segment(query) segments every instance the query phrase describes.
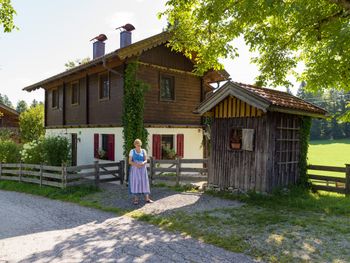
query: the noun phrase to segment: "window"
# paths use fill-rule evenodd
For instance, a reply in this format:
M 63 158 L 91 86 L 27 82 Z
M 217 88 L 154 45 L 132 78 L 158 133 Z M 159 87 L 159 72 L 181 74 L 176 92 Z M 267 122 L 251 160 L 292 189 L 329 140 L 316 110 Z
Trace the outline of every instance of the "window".
M 94 134 L 94 157 L 98 159 L 101 159 L 113 161 L 115 160 L 115 135 L 113 134 Z
M 175 99 L 175 91 L 174 78 L 173 76 L 165 75 L 161 75 L 160 80 L 160 100 L 170 101 L 174 101 Z
M 253 129 L 252 129 L 233 128 L 232 130 L 231 128 L 230 139 L 230 146 L 229 148 L 233 150 L 240 150 L 253 151 L 254 147 L 254 129 Z
M 71 84 L 71 103 L 72 105 L 76 105 L 79 104 L 79 82 L 75 82 Z
M 109 99 L 110 91 L 110 85 L 108 73 L 103 74 L 99 75 L 99 99 L 102 100 Z
M 59 90 L 55 89 L 53 90 L 52 91 L 52 108 L 58 108 L 59 100 L 58 91 Z
M 162 159 L 173 159 L 176 157 L 176 153 L 174 147 L 174 136 L 172 135 L 161 135 L 161 147 Z

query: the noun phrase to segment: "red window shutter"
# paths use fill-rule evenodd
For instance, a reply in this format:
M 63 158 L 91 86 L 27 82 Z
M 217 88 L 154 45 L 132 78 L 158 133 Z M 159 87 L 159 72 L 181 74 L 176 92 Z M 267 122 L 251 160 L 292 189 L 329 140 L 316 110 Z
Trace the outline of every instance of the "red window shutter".
M 161 135 L 155 134 L 154 133 L 153 138 L 152 153 L 154 158 L 159 159 L 161 159 Z
M 184 157 L 184 134 L 177 134 L 177 155 L 182 158 Z
M 108 153 L 107 151 L 108 156 L 108 160 L 114 161 L 115 159 L 115 135 L 113 134 L 109 134 L 108 137 Z
M 99 157 L 98 151 L 99 149 L 99 134 L 94 134 L 94 157 L 97 158 Z

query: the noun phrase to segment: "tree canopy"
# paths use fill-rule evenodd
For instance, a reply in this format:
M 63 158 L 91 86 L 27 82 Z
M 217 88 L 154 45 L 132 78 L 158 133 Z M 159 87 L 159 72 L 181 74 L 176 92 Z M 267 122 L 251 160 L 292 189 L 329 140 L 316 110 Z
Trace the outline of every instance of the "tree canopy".
M 3 27 L 3 31 L 6 32 L 10 32 L 17 27 L 13 23 L 14 15 L 16 15 L 16 11 L 14 9 L 11 4 L 11 0 L 0 0 L 0 27 Z
M 160 15 L 168 18 L 169 25 L 168 29 L 173 33 L 170 44 L 174 50 L 185 52 L 186 56 L 195 61 L 197 65 L 196 71 L 200 74 L 211 68 L 221 69 L 218 59 L 238 56 L 237 48 L 232 41 L 242 36 L 250 50 L 259 54 L 253 60 L 258 66 L 261 73 L 257 80 L 264 85 L 281 86 L 287 86 L 291 84 L 287 79 L 288 74 L 294 74 L 298 81 L 306 81 L 308 89 L 317 90 L 332 88 L 350 90 L 350 0 L 296 0 L 290 1 L 252 0 L 167 0 L 167 10 Z M 296 67 L 301 64 L 304 69 L 302 73 L 296 72 Z
M 83 64 L 85 64 L 91 61 L 92 60 L 88 57 L 85 57 L 85 58 L 73 60 L 68 61 L 65 65 L 66 70 L 68 70 Z

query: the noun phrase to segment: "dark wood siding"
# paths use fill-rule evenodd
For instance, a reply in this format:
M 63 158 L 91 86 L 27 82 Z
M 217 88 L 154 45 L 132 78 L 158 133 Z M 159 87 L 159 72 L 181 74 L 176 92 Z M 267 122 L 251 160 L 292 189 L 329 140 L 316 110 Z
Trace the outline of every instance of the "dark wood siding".
M 58 126 L 63 125 L 63 121 L 62 123 L 63 117 L 63 85 L 61 85 L 56 88 L 58 92 L 58 98 L 59 96 L 58 103 L 58 107 L 54 108 L 52 106 L 52 93 L 53 89 L 48 90 L 47 99 L 47 126 Z
M 7 109 L 2 109 L 0 106 L 0 111 L 2 114 L 2 116 L 0 116 L 0 128 L 18 128 L 19 126 L 19 116 L 6 110 Z
M 192 75 L 182 73 L 178 73 L 162 70 L 158 70 L 154 68 L 140 65 L 138 77 L 150 85 L 150 90 L 145 95 L 145 101 L 144 122 L 150 124 L 177 124 L 200 125 L 200 116 L 192 113 L 200 102 L 201 92 L 201 83 L 200 78 Z M 175 101 L 168 102 L 166 101 L 160 101 L 160 74 L 165 74 L 174 76 L 175 90 Z
M 83 78 L 79 80 L 78 81 L 79 90 L 78 95 L 78 104 L 74 105 L 72 105 L 72 98 L 71 83 L 66 84 L 66 100 L 65 107 L 66 125 L 81 125 L 86 123 L 86 116 L 85 112 L 86 108 L 86 78 Z
M 162 45 L 149 50 L 145 52 L 140 56 L 139 60 L 142 62 L 148 63 L 165 67 L 181 70 L 191 72 L 193 71 L 193 63 L 182 54 L 181 53 L 177 53 L 172 51 L 164 45 Z
M 108 100 L 99 100 L 99 74 L 94 74 L 89 77 L 89 124 L 96 125 L 121 125 L 122 107 L 123 85 L 123 78 L 119 75 L 112 72 L 109 73 L 110 79 L 110 96 Z M 116 70 L 121 73 L 123 72 L 121 66 L 114 70 Z

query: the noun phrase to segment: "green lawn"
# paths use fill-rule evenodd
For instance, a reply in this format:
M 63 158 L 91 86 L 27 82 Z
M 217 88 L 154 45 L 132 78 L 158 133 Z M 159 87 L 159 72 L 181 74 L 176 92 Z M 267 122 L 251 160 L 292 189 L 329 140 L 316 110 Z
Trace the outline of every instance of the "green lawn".
M 308 163 L 311 164 L 318 165 L 341 166 L 343 167 L 346 163 L 350 164 L 350 139 L 342 139 L 340 140 L 320 140 L 310 141 L 309 151 L 308 156 Z

